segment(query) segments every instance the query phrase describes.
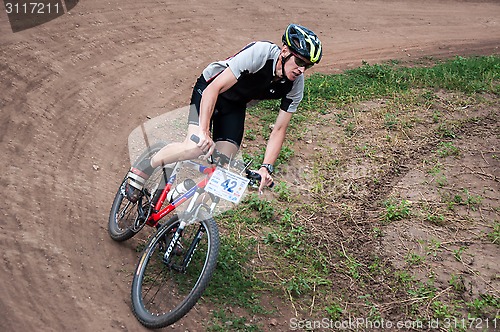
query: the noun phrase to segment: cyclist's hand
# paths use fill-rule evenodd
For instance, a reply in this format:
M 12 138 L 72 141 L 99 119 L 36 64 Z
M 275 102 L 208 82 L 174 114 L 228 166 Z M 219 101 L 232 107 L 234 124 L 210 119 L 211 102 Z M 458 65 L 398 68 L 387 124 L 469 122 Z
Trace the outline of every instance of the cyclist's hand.
M 210 133 L 202 130 L 200 130 L 197 135 L 199 137 L 199 141 L 197 145 L 203 153 L 200 157 L 202 159 L 207 159 L 213 152 L 215 148 L 215 144 L 210 136 Z
M 261 179 L 259 187 L 259 193 L 262 194 L 264 187 L 269 186 L 271 186 L 273 183 L 273 179 L 266 168 L 265 167 L 261 167 L 257 172 L 258 173 L 261 175 Z

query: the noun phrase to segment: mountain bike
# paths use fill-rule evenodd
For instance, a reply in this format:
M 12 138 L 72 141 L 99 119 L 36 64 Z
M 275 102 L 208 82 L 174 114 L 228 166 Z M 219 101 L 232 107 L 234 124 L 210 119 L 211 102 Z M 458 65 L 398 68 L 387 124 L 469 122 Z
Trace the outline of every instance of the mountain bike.
M 216 150 L 212 155 L 209 166 L 190 160 L 176 163 L 173 168 L 164 167 L 157 169 L 148 180 L 138 201 L 134 204 L 127 200 L 125 194 L 126 176 L 122 182 L 115 197 L 110 213 L 108 229 L 111 237 L 117 241 L 124 241 L 134 236 L 146 225 L 158 229 L 149 239 L 134 272 L 131 293 L 133 313 L 141 324 L 149 328 L 160 328 L 173 324 L 189 312 L 202 295 L 213 275 L 216 265 L 220 243 L 218 227 L 213 217 L 221 200 L 230 204 L 239 202 L 248 185 L 257 185 L 261 175 L 248 169 L 248 165 L 239 160 L 232 160 Z M 169 195 L 178 185 L 173 190 L 173 185 L 182 167 L 187 167 L 202 175 L 202 179 L 197 183 L 188 178 L 182 182 L 185 192 L 175 195 Z M 142 159 L 150 157 L 164 145 L 158 144 L 151 147 L 138 158 L 137 163 Z M 178 212 L 181 205 L 187 205 L 184 211 Z M 171 216 L 166 222 L 160 222 L 167 215 Z M 197 136 L 190 137 L 196 142 Z

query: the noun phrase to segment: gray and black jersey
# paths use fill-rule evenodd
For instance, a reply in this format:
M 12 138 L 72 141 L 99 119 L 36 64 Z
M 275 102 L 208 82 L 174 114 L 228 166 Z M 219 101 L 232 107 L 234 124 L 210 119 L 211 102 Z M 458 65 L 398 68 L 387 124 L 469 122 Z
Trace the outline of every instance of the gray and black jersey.
M 304 82 L 304 78 L 302 74 L 292 82 L 287 79 L 275 80 L 275 69 L 280 53 L 280 49 L 276 44 L 264 41 L 252 43 L 233 56 L 223 61 L 213 62 L 204 69 L 203 76 L 207 83 L 211 81 L 224 70 L 229 67 L 232 72 L 238 80 L 236 84 L 219 96 L 230 102 L 238 104 L 246 104 L 253 100 L 281 99 L 280 109 L 289 112 L 295 112 L 303 96 Z

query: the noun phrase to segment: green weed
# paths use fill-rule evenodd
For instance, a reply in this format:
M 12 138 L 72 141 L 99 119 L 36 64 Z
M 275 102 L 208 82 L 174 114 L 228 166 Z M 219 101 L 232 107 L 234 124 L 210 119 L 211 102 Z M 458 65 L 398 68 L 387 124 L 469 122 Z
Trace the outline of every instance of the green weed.
M 438 253 L 442 250 L 441 247 L 441 242 L 438 241 L 434 239 L 431 239 L 430 243 L 427 248 L 427 255 L 431 255 L 434 257 L 436 257 Z
M 467 250 L 467 247 L 461 247 L 458 249 L 453 250 L 453 255 L 457 261 L 462 261 L 462 256 L 463 252 Z
M 449 283 L 457 293 L 462 293 L 465 291 L 465 287 L 463 279 L 464 278 L 460 275 L 458 276 L 454 274 L 452 274 Z
M 274 192 L 278 194 L 278 199 L 281 201 L 289 203 L 293 200 L 292 194 L 287 183 L 283 181 L 282 181 L 275 183 L 273 190 Z
M 428 173 L 433 175 L 437 175 L 442 171 L 443 165 L 438 161 L 426 161 L 427 165 L 428 164 L 432 163 L 432 167 L 428 169 Z
M 350 138 L 354 136 L 355 132 L 355 123 L 353 122 L 348 122 L 344 128 L 344 132 L 346 136 L 346 137 Z
M 447 193 L 443 193 L 442 197 L 442 201 L 447 204 L 449 210 L 454 210 L 457 205 L 461 206 L 465 206 L 470 209 L 474 211 L 478 208 L 482 201 L 482 197 L 479 195 L 472 195 L 467 188 L 462 190 L 463 195 L 458 193 L 453 195 Z
M 222 236 L 217 268 L 211 281 L 205 293 L 206 296 L 217 302 L 236 305 L 248 308 L 255 307 L 256 300 L 258 303 L 258 298 L 255 294 L 255 289 L 261 288 L 263 283 L 252 275 L 251 270 L 246 269 L 246 265 L 255 250 L 256 240 L 249 238 L 238 238 L 235 234 L 230 234 L 223 237 Z
M 243 137 L 247 140 L 253 141 L 256 140 L 257 137 L 254 130 L 252 129 L 248 129 L 245 132 L 245 136 Z
M 436 288 L 433 284 L 432 280 L 430 280 L 426 282 L 417 282 L 415 286 L 409 289 L 408 290 L 408 294 L 415 297 L 420 298 L 423 300 L 434 297 L 436 293 Z
M 386 211 L 383 219 L 387 222 L 404 219 L 410 216 L 410 203 L 406 200 L 402 200 L 398 202 L 394 199 L 389 199 L 384 202 L 384 204 Z
M 433 214 L 429 213 L 426 218 L 430 223 L 434 224 L 439 226 L 444 224 L 445 218 L 442 214 Z
M 438 186 L 439 187 L 444 187 L 448 184 L 448 180 L 447 180 L 446 176 L 442 175 L 437 177 L 436 178 L 436 183 Z
M 306 84 L 305 99 L 309 101 L 306 106 L 306 110 L 315 111 L 324 107 L 325 102 L 332 102 L 340 106 L 352 103 L 400 93 L 417 88 L 445 89 L 467 93 L 488 92 L 499 94 L 500 90 L 498 82 L 499 78 L 500 57 L 496 56 L 465 58 L 459 57 L 437 64 L 432 67 L 422 67 L 402 68 L 394 64 L 377 64 L 371 65 L 365 62 L 361 67 L 347 71 L 338 75 L 328 75 L 316 73 L 308 78 Z M 431 91 L 427 95 L 432 96 Z
M 442 138 L 449 138 L 453 139 L 457 138 L 457 135 L 456 131 L 457 129 L 455 125 L 447 122 L 440 124 L 437 130 L 437 134 Z
M 384 236 L 383 232 L 380 228 L 376 227 L 375 227 L 372 229 L 373 237 L 378 238 L 382 237 Z
M 342 308 L 339 304 L 335 303 L 334 303 L 329 306 L 325 308 L 326 312 L 328 313 L 329 317 L 332 321 L 338 321 L 340 318 L 343 312 L 343 310 Z
M 488 237 L 492 243 L 499 245 L 500 245 L 500 224 L 499 222 L 495 222 L 493 226 L 493 231 L 489 233 L 488 232 Z
M 498 314 L 500 307 L 500 297 L 487 294 L 483 294 L 479 297 L 470 302 L 467 302 L 466 305 L 469 311 L 469 315 L 472 317 L 494 317 L 498 319 Z
M 392 113 L 386 113 L 384 116 L 384 124 L 386 128 L 390 130 L 395 129 L 395 128 L 399 122 L 396 114 Z
M 440 301 L 433 301 L 432 303 L 433 317 L 439 319 L 452 318 L 454 313 L 452 308 L 448 305 Z
M 263 199 L 257 194 L 252 194 L 248 196 L 245 202 L 249 207 L 258 212 L 259 216 L 259 222 L 264 223 L 268 223 L 273 221 L 275 212 L 274 207 L 271 201 Z
M 405 257 L 405 259 L 410 266 L 414 266 L 419 265 L 425 261 L 425 258 L 421 256 L 414 253 L 408 253 Z
M 406 271 L 396 271 L 395 275 L 398 281 L 402 283 L 405 287 L 409 286 L 414 280 L 414 277 L 411 275 Z
M 451 142 L 442 142 L 438 144 L 438 149 L 436 152 L 439 157 L 444 158 L 450 156 L 459 156 L 460 154 L 460 150 Z

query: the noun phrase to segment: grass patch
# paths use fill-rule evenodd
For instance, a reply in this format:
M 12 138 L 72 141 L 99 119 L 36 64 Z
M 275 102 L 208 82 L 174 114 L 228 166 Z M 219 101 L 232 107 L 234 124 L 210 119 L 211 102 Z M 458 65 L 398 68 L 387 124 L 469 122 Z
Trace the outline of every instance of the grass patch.
M 264 285 L 252 272 L 247 262 L 253 258 L 253 254 L 256 243 L 254 239 L 243 237 L 239 238 L 234 234 L 225 234 L 221 241 L 221 245 L 219 255 L 217 268 L 211 281 L 204 295 L 217 303 L 221 303 L 243 307 L 249 309 L 253 312 L 260 312 L 259 300 L 256 291 L 260 290 Z
M 314 74 L 307 81 L 303 107 L 312 110 L 324 109 L 325 102 L 332 102 L 339 106 L 366 100 L 402 93 L 411 89 L 422 88 L 443 89 L 468 93 L 488 92 L 499 95 L 500 89 L 498 82 L 500 78 L 500 57 L 494 56 L 468 58 L 459 57 L 440 63 L 432 67 L 415 67 L 411 68 L 399 67 L 395 64 L 377 64 L 371 65 L 365 62 L 360 68 L 349 70 L 342 74 L 334 75 Z M 432 92 L 427 91 L 427 99 L 432 99 Z
M 461 157 L 461 152 L 455 139 L 460 138 L 463 123 L 449 118 L 450 111 L 474 103 L 476 94 L 500 95 L 500 56 L 467 58 L 459 57 L 428 67 L 403 68 L 397 63 L 371 65 L 367 63 L 338 75 L 313 74 L 306 79 L 306 89 L 300 110 L 292 118 L 287 139 L 276 164 L 278 179 L 284 170 L 280 165 L 297 163 L 307 146 L 303 137 L 315 136 L 313 142 L 321 141 L 320 151 L 308 151 L 307 167 L 308 173 L 291 183 L 280 178 L 275 187 L 275 200 L 262 200 L 258 195 L 251 195 L 237 208 L 224 214 L 220 222 L 223 241 L 217 271 L 204 297 L 211 302 L 244 308 L 253 315 L 257 312 L 261 293 L 270 291 L 277 294 L 302 316 L 326 315 L 335 321 L 350 317 L 369 317 L 374 320 L 384 318 L 391 309 L 395 316 L 426 323 L 431 319 L 461 317 L 465 311 L 479 317 L 495 317 L 494 311 L 498 304 L 498 298 L 483 296 L 475 300 L 456 302 L 468 289 L 461 275 L 450 275 L 447 291 L 439 290 L 432 277 L 418 279 L 411 270 L 424 269 L 430 261 L 436 260 L 446 253 L 446 245 L 435 240 L 428 243 L 422 256 L 411 252 L 402 257 L 409 271 L 399 270 L 383 257 L 366 256 L 366 247 L 384 239 L 389 223 L 405 219 L 416 220 L 432 227 L 444 227 L 452 222 L 453 207 L 464 206 L 471 210 L 479 209 L 483 198 L 465 189 L 445 191 L 454 178 L 443 176 L 447 157 Z M 382 201 L 381 196 L 369 196 L 370 192 L 389 185 L 384 177 L 386 169 L 395 165 L 400 154 L 419 138 L 441 140 L 428 149 L 434 153 L 425 166 L 437 185 L 442 201 L 419 213 L 408 200 L 392 198 Z M 264 155 L 264 146 L 279 111 L 279 101 L 265 101 L 249 110 L 249 128 L 245 133 L 245 139 L 251 147 L 244 152 L 245 159 L 253 161 L 252 168 L 259 167 Z M 214 331 L 232 330 L 251 331 L 262 328 L 223 309 L 214 313 Z M 385 102 L 377 114 L 377 128 L 372 131 L 359 114 L 368 113 L 359 103 L 383 98 Z M 383 208 L 375 213 L 357 208 L 364 197 L 377 199 L 376 206 Z M 499 244 L 499 223 L 495 222 L 493 230 L 485 235 L 492 243 Z M 441 98 L 443 90 L 460 93 L 460 97 L 447 104 Z M 344 181 L 343 175 L 354 165 L 358 166 L 350 181 Z M 460 262 L 466 247 L 461 247 L 450 254 Z M 363 174 L 363 169 L 375 164 L 381 165 L 376 172 Z M 340 153 L 341 148 L 349 149 L 353 153 L 345 156 Z M 315 133 L 310 127 L 326 130 Z M 339 149 L 330 148 L 333 141 Z

